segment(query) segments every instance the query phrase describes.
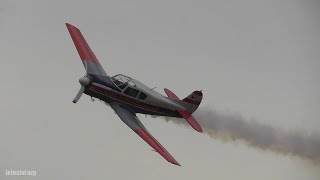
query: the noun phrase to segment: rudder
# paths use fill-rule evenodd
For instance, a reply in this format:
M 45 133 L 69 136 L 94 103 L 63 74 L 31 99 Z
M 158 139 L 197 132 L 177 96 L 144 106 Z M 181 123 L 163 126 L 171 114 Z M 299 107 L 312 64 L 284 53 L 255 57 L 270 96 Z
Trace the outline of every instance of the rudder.
M 202 100 L 203 96 L 202 91 L 195 91 L 181 101 L 185 102 L 184 103 L 188 111 L 188 112 L 193 113 L 199 106 Z

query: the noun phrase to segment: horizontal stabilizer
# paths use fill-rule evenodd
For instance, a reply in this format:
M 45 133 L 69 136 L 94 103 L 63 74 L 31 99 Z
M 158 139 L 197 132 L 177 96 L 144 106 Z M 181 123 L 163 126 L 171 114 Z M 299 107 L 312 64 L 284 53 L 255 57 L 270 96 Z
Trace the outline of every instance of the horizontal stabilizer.
M 180 115 L 192 126 L 195 130 L 199 132 L 203 132 L 202 128 L 201 127 L 194 117 L 189 113 L 185 111 L 181 110 L 177 110 Z
M 177 110 L 177 111 L 182 117 L 183 118 L 197 131 L 199 132 L 203 132 L 203 131 L 201 127 L 194 117 L 188 112 L 183 110 Z M 166 88 L 164 88 L 164 90 L 168 97 L 172 99 L 179 100 L 180 102 L 180 100 L 173 92 Z M 201 91 L 196 91 L 183 100 L 185 102 L 187 98 L 191 98 L 190 97 L 194 98 L 194 96 L 201 96 L 200 102 L 202 98 L 202 94 Z M 197 103 L 197 108 L 200 103 L 201 102 Z M 190 99 L 189 101 L 191 101 Z
M 179 100 L 179 98 L 172 92 L 168 89 L 166 88 L 164 88 L 164 90 L 168 97 L 170 98 Z

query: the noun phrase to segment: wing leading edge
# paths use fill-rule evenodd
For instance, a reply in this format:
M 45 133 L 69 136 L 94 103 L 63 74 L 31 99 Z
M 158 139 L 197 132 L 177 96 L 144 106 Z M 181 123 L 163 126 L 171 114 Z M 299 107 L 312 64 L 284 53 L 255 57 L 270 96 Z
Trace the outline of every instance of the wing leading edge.
M 114 110 L 123 122 L 128 126 L 145 141 L 157 152 L 170 163 L 180 166 L 180 165 L 169 153 L 154 137 L 150 134 L 140 121 L 135 114 L 123 107 L 118 103 L 110 103 L 110 105 Z
M 84 66 L 89 74 L 97 74 L 105 76 L 107 76 L 106 72 L 104 70 L 97 59 L 95 55 L 86 41 L 79 29 L 72 25 L 68 23 L 66 23 L 67 28 L 73 41 L 75 46 L 82 61 Z

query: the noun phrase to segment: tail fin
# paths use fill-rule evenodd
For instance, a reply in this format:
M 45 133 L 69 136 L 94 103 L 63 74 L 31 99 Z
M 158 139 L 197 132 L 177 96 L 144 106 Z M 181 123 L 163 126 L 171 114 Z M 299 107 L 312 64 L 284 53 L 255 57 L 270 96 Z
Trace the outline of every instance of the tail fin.
M 164 90 L 167 95 L 167 96 L 180 105 L 182 106 L 187 110 L 177 110 L 177 111 L 181 116 L 183 118 L 193 127 L 196 131 L 201 132 L 203 131 L 200 125 L 196 120 L 191 114 L 197 109 L 201 102 L 203 96 L 201 91 L 195 91 L 188 96 L 182 100 L 181 100 L 172 92 L 168 89 L 165 88 Z
M 203 96 L 202 91 L 195 91 L 188 96 L 182 100 L 178 100 L 180 99 L 172 92 L 168 89 L 165 88 L 164 90 L 165 92 L 168 96 L 169 97 L 177 100 L 175 101 L 181 105 L 186 108 L 187 112 L 191 113 L 191 114 L 197 109 L 201 102 Z
M 182 100 L 184 102 L 186 109 L 187 107 L 188 112 L 192 113 L 197 109 L 200 104 L 202 100 L 203 95 L 202 92 L 203 91 L 195 91 L 188 96 Z

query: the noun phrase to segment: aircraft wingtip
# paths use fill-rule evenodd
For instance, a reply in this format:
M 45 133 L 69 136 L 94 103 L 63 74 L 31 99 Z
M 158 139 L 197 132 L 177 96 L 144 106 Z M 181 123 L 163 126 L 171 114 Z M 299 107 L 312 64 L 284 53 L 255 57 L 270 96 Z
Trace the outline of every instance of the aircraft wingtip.
M 65 23 L 65 25 L 66 25 L 68 29 L 74 29 L 78 30 L 78 28 L 69 23 Z
M 181 167 L 181 165 L 176 161 L 174 162 L 170 162 L 173 164 Z
M 199 129 L 195 129 L 200 133 L 204 132 L 203 131 L 203 129 L 201 128 Z

